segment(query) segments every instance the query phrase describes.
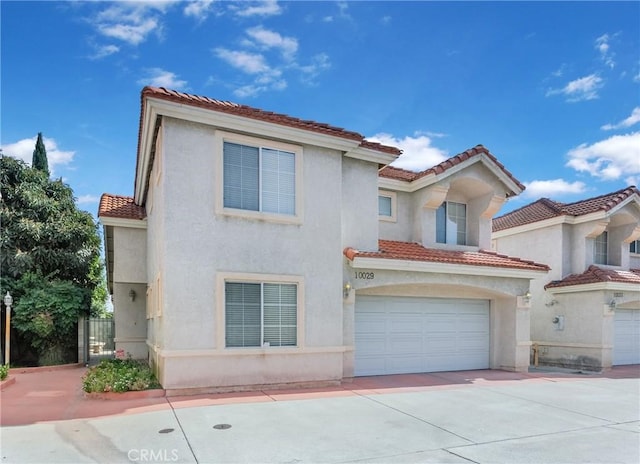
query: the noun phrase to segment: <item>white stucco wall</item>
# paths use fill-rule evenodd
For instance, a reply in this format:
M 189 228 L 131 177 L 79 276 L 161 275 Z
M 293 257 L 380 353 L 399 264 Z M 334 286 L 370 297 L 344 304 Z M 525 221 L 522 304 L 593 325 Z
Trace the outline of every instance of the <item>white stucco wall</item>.
M 392 222 L 381 220 L 379 222 L 379 235 L 380 239 L 403 241 L 413 241 L 414 212 L 413 203 L 413 194 L 404 192 L 396 192 L 396 221 Z
M 114 256 L 113 289 L 113 298 L 115 329 L 115 350 L 122 350 L 135 359 L 147 359 L 146 324 L 146 229 L 119 227 L 113 227 Z M 132 302 L 130 294 L 133 290 L 135 295 Z
M 113 282 L 125 282 L 146 283 L 146 229 L 119 227 L 114 227 L 113 237 L 114 243 L 114 259 Z
M 342 157 L 341 152 L 302 144 L 303 215 L 300 223 L 282 223 L 216 213 L 216 200 L 223 190 L 216 183 L 221 154 L 218 150 L 220 133 L 214 127 L 167 118 L 163 122 L 163 155 L 162 168 L 165 174 L 162 192 L 154 192 L 155 206 L 148 219 L 149 235 L 149 253 L 162 275 L 163 315 L 152 323 L 153 338 L 157 341 L 151 349 L 163 387 L 173 389 L 246 384 L 270 384 L 275 381 L 300 382 L 341 378 L 343 345 L 342 288 L 342 258 L 343 240 L 351 246 L 377 248 L 377 164 Z M 224 349 L 224 331 L 220 330 L 224 312 L 223 298 L 217 291 L 217 278 L 225 273 L 273 276 L 293 276 L 300 279 L 304 300 L 300 311 L 303 331 L 297 348 Z M 298 363 L 305 363 L 312 359 L 315 367 L 291 368 Z
M 378 213 L 378 168 L 377 164 L 345 157 L 342 163 L 341 197 L 333 198 L 339 202 L 333 204 L 334 208 L 341 210 L 342 230 L 341 234 L 343 247 L 350 247 L 361 250 L 378 251 L 379 228 Z

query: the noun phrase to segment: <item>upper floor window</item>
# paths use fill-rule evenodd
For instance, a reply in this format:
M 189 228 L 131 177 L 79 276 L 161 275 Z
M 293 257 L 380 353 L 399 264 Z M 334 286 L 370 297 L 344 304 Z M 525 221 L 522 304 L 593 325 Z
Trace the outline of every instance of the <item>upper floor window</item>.
M 227 347 L 297 346 L 297 284 L 293 283 L 233 282 L 225 282 L 225 342 Z
M 224 167 L 223 178 L 224 190 L 223 194 L 224 202 L 224 207 L 270 213 L 296 215 L 296 157 L 295 153 L 277 149 L 245 145 L 225 141 L 223 147 Z
M 640 240 L 635 240 L 630 243 L 630 252 L 633 253 L 640 254 Z
M 467 241 L 466 225 L 467 221 L 466 214 L 466 205 L 461 203 L 449 202 L 444 202 L 438 209 L 436 213 L 436 242 L 441 243 L 466 245 Z
M 608 264 L 608 234 L 606 231 L 594 238 L 594 264 L 602 264 L 604 265 Z
M 397 201 L 396 192 L 380 191 L 378 197 L 379 219 L 386 221 L 396 221 L 396 213 Z

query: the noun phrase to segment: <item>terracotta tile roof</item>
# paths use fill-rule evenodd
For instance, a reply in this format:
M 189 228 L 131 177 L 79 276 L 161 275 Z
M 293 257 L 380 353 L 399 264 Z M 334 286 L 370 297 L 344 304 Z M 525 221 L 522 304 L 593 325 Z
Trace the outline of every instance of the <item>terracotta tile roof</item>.
M 455 264 L 492 267 L 542 271 L 549 271 L 549 266 L 530 261 L 498 254 L 493 252 L 481 250 L 476 252 L 426 248 L 417 243 L 386 240 L 379 240 L 379 250 L 375 252 L 363 252 L 348 247 L 342 252 L 350 261 L 357 257 L 364 258 L 377 258 L 414 261 L 434 262 L 448 264 Z
M 145 98 L 149 97 L 161 99 L 220 112 L 231 114 L 248 118 L 301 129 L 360 142 L 362 147 L 398 156 L 401 154 L 401 150 L 395 147 L 388 146 L 366 140 L 361 134 L 331 125 L 310 120 L 305 120 L 278 113 L 263 110 L 227 101 L 222 101 L 203 96 L 194 95 L 163 88 L 146 86 L 142 91 L 143 111 Z
M 438 175 L 459 164 L 471 158 L 478 156 L 485 155 L 495 163 L 497 167 L 501 170 L 520 188 L 524 190 L 525 186 L 518 181 L 497 159 L 489 150 L 482 145 L 478 145 L 452 157 L 444 161 L 437 165 L 423 171 L 415 172 L 397 168 L 392 166 L 388 166 L 380 170 L 379 175 L 382 177 L 404 181 L 411 182 L 428 175 Z
M 553 281 L 546 285 L 545 289 L 589 284 L 596 283 L 617 282 L 621 283 L 640 284 L 640 270 L 634 269 L 627 271 L 622 270 L 604 269 L 592 264 L 586 271 L 580 274 L 572 274 L 561 280 Z
M 134 219 L 141 220 L 146 218 L 146 212 L 144 208 L 134 203 L 134 199 L 131 197 L 109 194 L 106 193 L 101 196 L 98 213 L 98 217 L 106 217 L 128 219 Z
M 635 186 L 630 186 L 618 191 L 587 199 L 571 203 L 559 203 L 546 198 L 541 199 L 497 218 L 493 219 L 493 230 L 494 232 L 541 221 L 547 219 L 559 216 L 579 216 L 601 211 L 608 211 L 635 194 L 640 198 L 640 193 Z

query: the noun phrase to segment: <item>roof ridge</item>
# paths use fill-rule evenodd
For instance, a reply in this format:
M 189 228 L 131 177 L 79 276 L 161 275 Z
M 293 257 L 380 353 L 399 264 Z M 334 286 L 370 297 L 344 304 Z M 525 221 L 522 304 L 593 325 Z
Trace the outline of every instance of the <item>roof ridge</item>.
M 640 194 L 640 192 L 635 185 L 631 185 L 613 192 L 607 193 L 592 197 L 584 199 L 569 203 L 561 203 L 565 208 L 570 207 L 576 205 L 582 204 L 607 197 L 615 197 L 621 195 L 625 195 L 621 201 L 627 198 L 634 193 Z
M 526 188 L 521 182 L 517 180 L 509 170 L 485 147 L 481 143 L 464 151 L 452 156 L 433 166 L 421 171 L 413 171 L 389 165 L 379 171 L 379 176 L 399 180 L 411 182 L 431 174 L 436 175 L 440 174 L 461 163 L 476 156 L 485 155 L 509 178 L 522 190 Z M 400 172 L 395 176 L 388 172 L 392 169 Z

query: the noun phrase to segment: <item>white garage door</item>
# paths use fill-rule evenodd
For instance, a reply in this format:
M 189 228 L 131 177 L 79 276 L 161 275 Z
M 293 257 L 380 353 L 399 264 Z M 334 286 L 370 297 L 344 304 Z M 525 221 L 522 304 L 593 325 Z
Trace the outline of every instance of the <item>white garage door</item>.
M 613 365 L 640 364 L 640 310 L 625 310 L 617 309 L 615 313 L 614 326 L 614 337 L 613 360 Z
M 481 369 L 489 368 L 489 345 L 490 341 L 489 302 L 485 300 L 357 296 L 355 308 L 355 376 Z

